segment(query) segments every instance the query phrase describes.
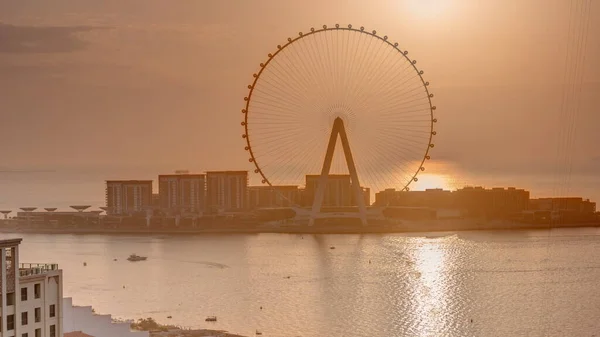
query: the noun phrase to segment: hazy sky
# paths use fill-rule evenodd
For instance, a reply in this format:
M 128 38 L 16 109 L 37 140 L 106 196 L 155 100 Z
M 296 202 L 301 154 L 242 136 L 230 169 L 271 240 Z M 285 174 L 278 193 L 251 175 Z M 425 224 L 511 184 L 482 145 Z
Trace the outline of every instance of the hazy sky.
M 297 1 L 258 0 L 182 1 L 0 0 L 0 134 L 1 168 L 120 167 L 144 167 L 160 170 L 250 169 L 241 134 L 241 112 L 248 85 L 260 62 L 288 37 L 315 26 L 352 23 L 374 29 L 401 43 L 422 67 L 434 93 L 439 120 L 433 159 L 452 162 L 469 171 L 547 172 L 556 161 L 559 134 L 559 117 L 570 14 L 568 0 L 475 0 Z M 585 77 L 573 143 L 575 171 L 600 172 L 600 4 L 593 2 L 585 61 Z

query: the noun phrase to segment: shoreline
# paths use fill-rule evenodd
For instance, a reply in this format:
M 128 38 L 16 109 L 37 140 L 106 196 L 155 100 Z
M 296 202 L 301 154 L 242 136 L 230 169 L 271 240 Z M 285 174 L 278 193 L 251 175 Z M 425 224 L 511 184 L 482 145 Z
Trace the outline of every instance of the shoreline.
M 600 228 L 600 223 L 545 224 L 510 223 L 510 225 L 503 223 L 487 223 L 480 225 L 448 226 L 407 226 L 403 225 L 385 226 L 376 225 L 324 226 L 302 226 L 268 227 L 264 226 L 258 227 L 250 227 L 238 226 L 226 228 L 100 228 L 58 228 L 38 227 L 26 228 L 14 226 L 0 226 L 0 233 L 26 233 L 37 234 L 108 235 L 114 234 L 119 235 L 211 235 L 244 234 L 388 234 L 446 232 L 477 231 L 485 230 L 498 231 L 521 230 L 546 230 L 562 228 Z

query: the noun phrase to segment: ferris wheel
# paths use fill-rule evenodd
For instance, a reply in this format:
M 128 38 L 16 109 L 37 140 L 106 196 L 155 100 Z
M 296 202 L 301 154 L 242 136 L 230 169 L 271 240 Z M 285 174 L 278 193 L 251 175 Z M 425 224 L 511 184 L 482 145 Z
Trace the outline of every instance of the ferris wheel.
M 434 125 L 437 121 L 428 82 L 423 79 L 423 72 L 399 45 L 374 31 L 337 24 L 303 32 L 279 45 L 260 66 L 259 71 L 255 73 L 242 109 L 245 147 L 262 183 L 273 186 L 286 185 L 303 185 L 306 175 L 321 175 L 320 185 L 324 186 L 328 176 L 335 174 L 349 174 L 356 189 L 367 187 L 376 192 L 386 189 L 408 190 L 410 183 L 417 180 L 417 174 L 425 169 L 423 164 L 430 158 L 429 153 L 433 147 Z

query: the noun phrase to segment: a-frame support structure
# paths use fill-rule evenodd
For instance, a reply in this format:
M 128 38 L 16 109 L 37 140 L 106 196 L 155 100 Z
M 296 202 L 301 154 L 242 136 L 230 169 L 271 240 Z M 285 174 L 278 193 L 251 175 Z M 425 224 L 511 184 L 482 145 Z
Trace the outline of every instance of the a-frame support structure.
M 367 225 L 367 219 L 366 206 L 364 200 L 364 194 L 360 185 L 355 165 L 342 119 L 338 117 L 334 121 L 320 177 L 318 182 L 316 194 L 313 203 L 308 226 L 312 226 L 316 217 L 320 213 L 327 184 L 338 134 L 339 134 L 341 141 L 347 165 L 351 179 L 351 184 L 355 194 L 355 198 L 359 209 L 359 215 L 363 225 Z

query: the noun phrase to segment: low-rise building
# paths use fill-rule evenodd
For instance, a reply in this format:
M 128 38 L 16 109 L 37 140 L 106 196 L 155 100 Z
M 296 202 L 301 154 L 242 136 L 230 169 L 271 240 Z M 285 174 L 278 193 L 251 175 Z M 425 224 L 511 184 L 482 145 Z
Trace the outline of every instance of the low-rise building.
M 63 337 L 62 318 L 62 273 L 57 264 L 45 264 L 19 263 L 19 245 L 22 239 L 11 239 L 9 240 L 0 240 L 0 336 L 5 337 L 25 336 L 30 337 Z
M 553 198 L 543 198 L 531 199 L 529 202 L 530 208 L 531 210 L 550 211 L 570 211 L 584 213 L 594 213 L 596 210 L 596 203 L 591 201 L 588 199 L 584 199 L 580 197 L 557 197 Z

